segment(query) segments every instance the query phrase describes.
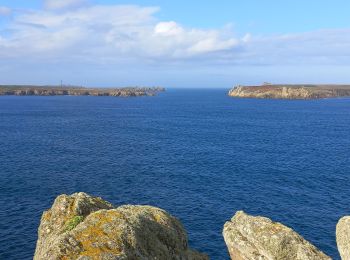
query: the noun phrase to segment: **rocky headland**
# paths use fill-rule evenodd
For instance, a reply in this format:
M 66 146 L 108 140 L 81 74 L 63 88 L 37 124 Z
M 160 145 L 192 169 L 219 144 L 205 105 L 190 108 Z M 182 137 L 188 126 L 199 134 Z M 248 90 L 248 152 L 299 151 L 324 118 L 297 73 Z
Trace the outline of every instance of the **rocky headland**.
M 245 98 L 253 98 L 276 99 L 319 99 L 324 98 L 345 97 L 350 96 L 350 85 L 285 85 L 279 85 L 265 84 L 258 86 L 237 86 L 229 91 L 228 95 L 232 97 Z
M 122 97 L 145 96 L 153 96 L 160 92 L 165 91 L 165 89 L 161 87 L 136 87 L 114 88 L 92 88 L 76 87 L 54 86 L 14 86 L 0 85 L 0 95 L 32 96 L 52 96 L 61 95 L 80 96 L 105 96 Z
M 71 260 L 75 259 L 86 260 L 146 259 L 203 260 L 210 259 L 207 255 L 189 248 L 187 234 L 179 220 L 163 210 L 152 206 L 144 206 L 126 205 L 117 207 L 99 197 L 94 197 L 81 192 L 70 195 L 61 195 L 56 198 L 51 208 L 43 213 L 38 231 L 38 238 L 35 252 L 34 260 L 45 260 L 58 259 Z M 231 220 L 225 223 L 223 230 L 223 236 L 232 260 L 326 260 L 332 259 L 290 228 L 264 217 L 248 215 L 242 211 L 238 211 Z M 337 243 L 342 260 L 350 260 L 350 217 L 343 217 L 336 226 Z

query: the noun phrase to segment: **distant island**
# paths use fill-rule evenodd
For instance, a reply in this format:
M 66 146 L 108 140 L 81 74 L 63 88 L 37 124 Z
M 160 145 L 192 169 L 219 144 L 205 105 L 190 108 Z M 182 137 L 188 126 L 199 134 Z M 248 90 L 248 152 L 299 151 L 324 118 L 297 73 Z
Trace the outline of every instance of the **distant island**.
M 82 96 L 105 96 L 124 97 L 147 96 L 153 96 L 160 92 L 165 91 L 165 89 L 161 87 L 135 87 L 113 88 L 91 88 L 68 86 L 43 86 L 21 85 L 0 85 L 0 95 L 32 96 L 52 96 L 59 95 Z
M 343 97 L 350 96 L 350 85 L 322 85 L 300 84 L 274 84 L 264 83 L 263 85 L 257 86 L 237 86 L 229 91 L 228 95 L 232 97 L 247 98 L 254 98 L 277 99 L 317 99 L 337 97 Z

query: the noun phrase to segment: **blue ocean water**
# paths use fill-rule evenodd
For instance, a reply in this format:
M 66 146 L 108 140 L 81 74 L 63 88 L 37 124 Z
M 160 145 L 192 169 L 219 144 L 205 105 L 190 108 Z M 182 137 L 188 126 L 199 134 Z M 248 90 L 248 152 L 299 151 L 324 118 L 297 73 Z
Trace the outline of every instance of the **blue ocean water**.
M 350 98 L 305 101 L 236 99 L 226 97 L 226 90 L 169 90 L 155 97 L 133 98 L 94 97 L 25 97 L 3 96 L 0 100 L 0 259 L 31 259 L 34 253 L 37 230 L 42 212 L 50 206 L 57 195 L 82 191 L 105 198 L 115 204 L 149 204 L 163 208 L 180 219 L 188 232 L 191 246 L 210 255 L 212 259 L 229 259 L 221 233 L 223 225 L 238 210 L 244 210 L 251 214 L 264 215 L 291 227 L 332 257 L 339 260 L 335 240 L 335 225 L 340 217 L 350 213 Z

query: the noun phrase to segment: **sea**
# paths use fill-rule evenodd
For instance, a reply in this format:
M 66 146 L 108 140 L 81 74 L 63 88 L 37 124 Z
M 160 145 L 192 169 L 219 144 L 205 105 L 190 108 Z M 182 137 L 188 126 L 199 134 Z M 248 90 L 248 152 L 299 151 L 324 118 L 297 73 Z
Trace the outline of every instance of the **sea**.
M 0 259 L 32 259 L 36 245 L 37 231 L 43 211 L 50 208 L 56 196 L 82 191 L 95 196 L 100 196 L 118 206 L 126 204 L 151 205 L 164 209 L 181 221 L 188 233 L 189 243 L 192 248 L 208 254 L 213 259 L 230 259 L 221 233 L 225 222 L 230 220 L 237 210 L 243 210 L 249 214 L 265 216 L 290 227 L 334 259 L 340 259 L 336 248 L 335 227 L 340 217 L 350 214 L 350 98 L 340 98 L 309 100 L 240 99 L 227 97 L 227 89 L 170 89 L 154 97 L 125 98 L 77 96 L 0 96 Z

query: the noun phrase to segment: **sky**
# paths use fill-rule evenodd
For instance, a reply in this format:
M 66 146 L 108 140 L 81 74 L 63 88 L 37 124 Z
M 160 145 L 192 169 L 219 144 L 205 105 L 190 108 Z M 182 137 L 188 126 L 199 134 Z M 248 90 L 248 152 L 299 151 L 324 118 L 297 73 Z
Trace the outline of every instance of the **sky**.
M 159 86 L 181 88 L 227 88 L 239 84 L 259 84 L 263 82 L 280 83 L 350 83 L 350 0 L 283 0 L 221 0 L 216 1 L 150 0 L 0 0 L 0 84 L 59 84 L 61 80 L 66 84 L 88 86 L 114 87 L 129 86 Z

